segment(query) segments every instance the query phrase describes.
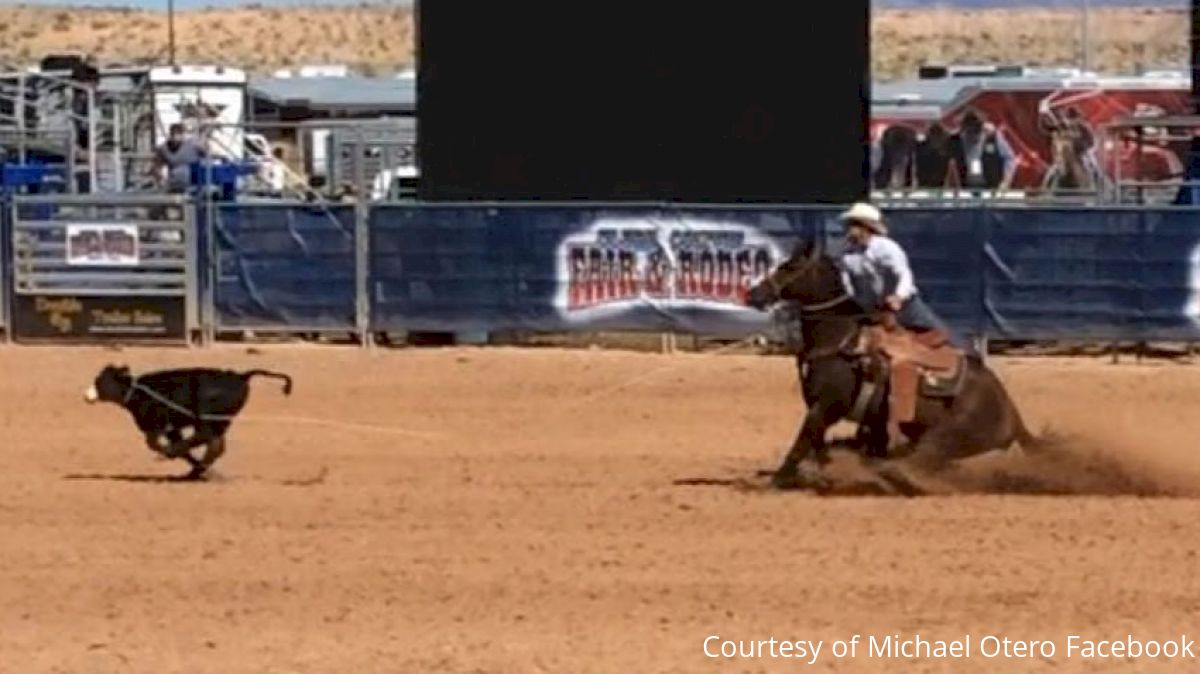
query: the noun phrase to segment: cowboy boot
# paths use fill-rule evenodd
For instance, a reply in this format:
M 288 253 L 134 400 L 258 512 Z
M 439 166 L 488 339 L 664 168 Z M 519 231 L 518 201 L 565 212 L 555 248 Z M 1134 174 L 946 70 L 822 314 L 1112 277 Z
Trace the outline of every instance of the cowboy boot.
M 904 438 L 901 425 L 915 420 L 917 391 L 919 383 L 919 373 L 915 363 L 904 361 L 893 363 L 890 378 L 889 413 L 887 428 L 889 437 L 889 450 L 903 444 Z

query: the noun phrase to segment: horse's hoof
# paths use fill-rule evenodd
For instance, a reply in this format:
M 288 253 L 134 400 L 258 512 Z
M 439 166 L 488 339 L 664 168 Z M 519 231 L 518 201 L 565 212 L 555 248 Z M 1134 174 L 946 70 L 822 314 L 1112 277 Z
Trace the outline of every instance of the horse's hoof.
M 833 484 L 831 480 L 818 470 L 811 470 L 809 471 L 803 471 L 800 477 L 802 483 L 805 488 L 821 493 L 827 492 L 832 488 Z
M 805 466 L 791 469 L 781 469 L 772 474 L 771 484 L 774 488 L 787 490 L 810 489 L 817 491 L 823 491 L 830 488 L 831 482 L 815 467 Z
M 859 464 L 870 467 L 885 465 L 887 461 L 887 456 L 881 456 L 875 453 L 869 453 L 861 455 Z
M 910 497 L 923 495 L 925 490 L 906 470 L 896 463 L 885 463 L 878 469 L 877 474 L 881 480 L 899 495 Z
M 772 474 L 770 482 L 773 488 L 787 490 L 800 488 L 801 485 L 798 473 L 794 471 L 777 471 Z

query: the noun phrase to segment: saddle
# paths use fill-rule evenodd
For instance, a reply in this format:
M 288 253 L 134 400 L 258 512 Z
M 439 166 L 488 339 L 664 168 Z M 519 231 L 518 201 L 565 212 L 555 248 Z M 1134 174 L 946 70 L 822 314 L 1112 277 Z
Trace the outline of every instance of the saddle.
M 966 358 L 964 352 L 949 343 L 945 334 L 938 331 L 917 333 L 896 325 L 865 327 L 860 336 L 860 352 L 870 357 L 878 357 L 886 363 L 885 371 L 889 386 L 888 428 L 894 444 L 899 442 L 899 426 L 915 420 L 917 399 L 921 396 L 952 400 L 960 391 L 966 375 Z

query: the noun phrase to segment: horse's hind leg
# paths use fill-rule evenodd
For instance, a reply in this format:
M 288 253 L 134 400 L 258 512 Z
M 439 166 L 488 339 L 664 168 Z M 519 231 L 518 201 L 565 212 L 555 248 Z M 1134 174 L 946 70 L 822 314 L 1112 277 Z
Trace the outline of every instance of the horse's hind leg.
M 901 461 L 927 471 L 935 471 L 942 468 L 953 459 L 972 452 L 966 451 L 972 435 L 969 429 L 955 419 L 947 418 L 924 433 L 916 444 L 912 453 Z
M 878 468 L 877 475 L 904 496 L 914 496 L 930 492 L 930 484 L 922 485 L 921 477 L 933 475 L 946 466 L 950 460 L 956 456 L 969 437 L 964 428 L 949 418 L 924 433 L 909 456 L 893 461 L 886 462 Z

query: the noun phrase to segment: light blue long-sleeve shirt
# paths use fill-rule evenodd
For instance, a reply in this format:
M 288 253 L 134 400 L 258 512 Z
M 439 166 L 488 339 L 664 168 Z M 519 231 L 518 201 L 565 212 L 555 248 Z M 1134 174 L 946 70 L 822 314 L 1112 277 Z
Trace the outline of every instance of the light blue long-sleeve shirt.
M 887 296 L 895 295 L 905 302 L 918 293 L 907 255 L 895 241 L 884 236 L 872 236 L 865 246 L 852 244 L 842 258 L 843 281 L 847 292 L 865 306 L 878 307 Z

